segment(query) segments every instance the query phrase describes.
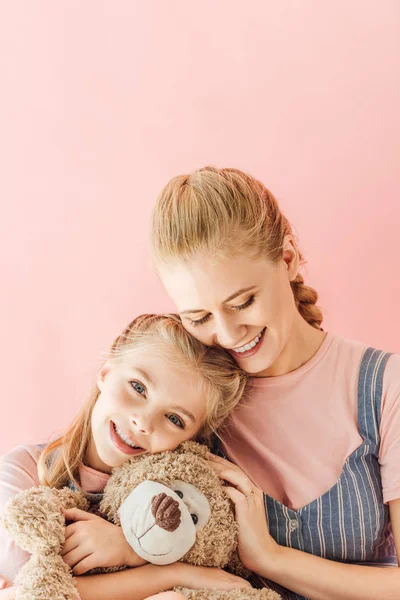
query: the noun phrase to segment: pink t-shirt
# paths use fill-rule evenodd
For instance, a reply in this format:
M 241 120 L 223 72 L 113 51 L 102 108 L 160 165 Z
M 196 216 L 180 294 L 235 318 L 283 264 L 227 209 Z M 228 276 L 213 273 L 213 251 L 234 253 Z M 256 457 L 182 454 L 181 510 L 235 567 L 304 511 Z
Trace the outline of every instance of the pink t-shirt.
M 17 447 L 0 458 L 0 519 L 3 515 L 4 507 L 7 501 L 21 490 L 40 485 L 38 474 L 37 464 L 41 451 L 37 446 L 31 445 Z M 7 534 L 4 528 L 0 526 L 0 575 L 10 582 L 13 581 L 20 567 L 30 558 L 30 554 L 17 547 Z M 80 466 L 79 475 L 82 488 L 85 492 L 102 492 L 110 476 L 85 466 Z
M 346 458 L 364 442 L 358 432 L 357 413 L 357 390 L 359 369 L 366 346 L 362 344 L 327 334 L 320 348 L 311 360 L 295 371 L 278 377 L 254 378 L 250 398 L 239 407 L 232 416 L 227 431 L 222 434 L 226 455 L 247 473 L 256 485 L 269 495 L 295 511 L 308 504 L 329 490 L 340 477 Z M 392 355 L 389 359 L 384 373 L 380 432 L 381 436 L 380 457 L 381 472 L 384 502 L 400 498 L 400 355 Z

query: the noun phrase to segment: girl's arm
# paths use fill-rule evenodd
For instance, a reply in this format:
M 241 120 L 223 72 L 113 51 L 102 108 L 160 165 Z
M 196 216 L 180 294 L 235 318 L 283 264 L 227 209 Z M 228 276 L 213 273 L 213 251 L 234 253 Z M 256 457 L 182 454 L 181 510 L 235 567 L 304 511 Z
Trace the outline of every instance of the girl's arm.
M 3 515 L 4 507 L 7 501 L 21 491 L 39 485 L 37 470 L 37 461 L 40 455 L 40 449 L 34 446 L 19 446 L 1 457 L 0 462 L 0 519 Z M 30 554 L 18 548 L 10 538 L 4 528 L 0 524 L 0 576 L 11 582 L 13 581 L 17 572 L 30 557 Z
M 236 487 L 228 487 L 227 492 L 234 503 L 239 527 L 239 553 L 242 561 L 246 567 L 263 577 L 271 580 L 288 589 L 313 600 L 375 600 L 380 597 L 389 600 L 397 600 L 400 596 L 400 568 L 380 568 L 345 564 L 314 556 L 304 552 L 278 545 L 269 534 L 265 513 L 263 495 L 239 468 L 218 457 L 210 457 L 211 462 L 219 476 Z M 398 555 L 400 551 L 400 499 L 389 503 L 391 519 Z

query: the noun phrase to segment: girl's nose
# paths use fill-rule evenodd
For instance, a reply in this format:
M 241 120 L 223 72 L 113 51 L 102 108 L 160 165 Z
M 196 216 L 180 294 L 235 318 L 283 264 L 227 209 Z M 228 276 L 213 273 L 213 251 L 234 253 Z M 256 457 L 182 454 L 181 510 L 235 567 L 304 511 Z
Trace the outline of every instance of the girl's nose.
M 152 433 L 153 429 L 152 420 L 149 415 L 140 415 L 136 414 L 131 416 L 130 420 L 133 427 L 135 431 L 136 431 L 142 435 L 148 435 Z

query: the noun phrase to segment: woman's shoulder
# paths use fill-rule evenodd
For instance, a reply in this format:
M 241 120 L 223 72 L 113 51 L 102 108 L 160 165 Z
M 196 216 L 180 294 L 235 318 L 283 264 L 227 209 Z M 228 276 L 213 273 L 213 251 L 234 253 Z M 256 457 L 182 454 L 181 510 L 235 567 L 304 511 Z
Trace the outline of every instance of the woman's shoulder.
M 388 395 L 392 398 L 393 402 L 397 402 L 398 399 L 400 399 L 400 354 L 394 353 L 389 356 L 385 369 L 383 381 L 383 391 L 384 395 Z

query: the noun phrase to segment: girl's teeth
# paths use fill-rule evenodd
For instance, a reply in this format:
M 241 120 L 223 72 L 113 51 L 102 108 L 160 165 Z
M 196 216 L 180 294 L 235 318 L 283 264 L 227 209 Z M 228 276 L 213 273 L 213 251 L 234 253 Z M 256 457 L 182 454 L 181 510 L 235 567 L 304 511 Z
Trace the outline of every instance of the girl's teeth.
M 130 439 L 116 426 L 115 425 L 115 430 L 118 435 L 122 440 L 122 441 L 128 445 L 133 448 L 141 448 L 138 446 L 134 445 Z

